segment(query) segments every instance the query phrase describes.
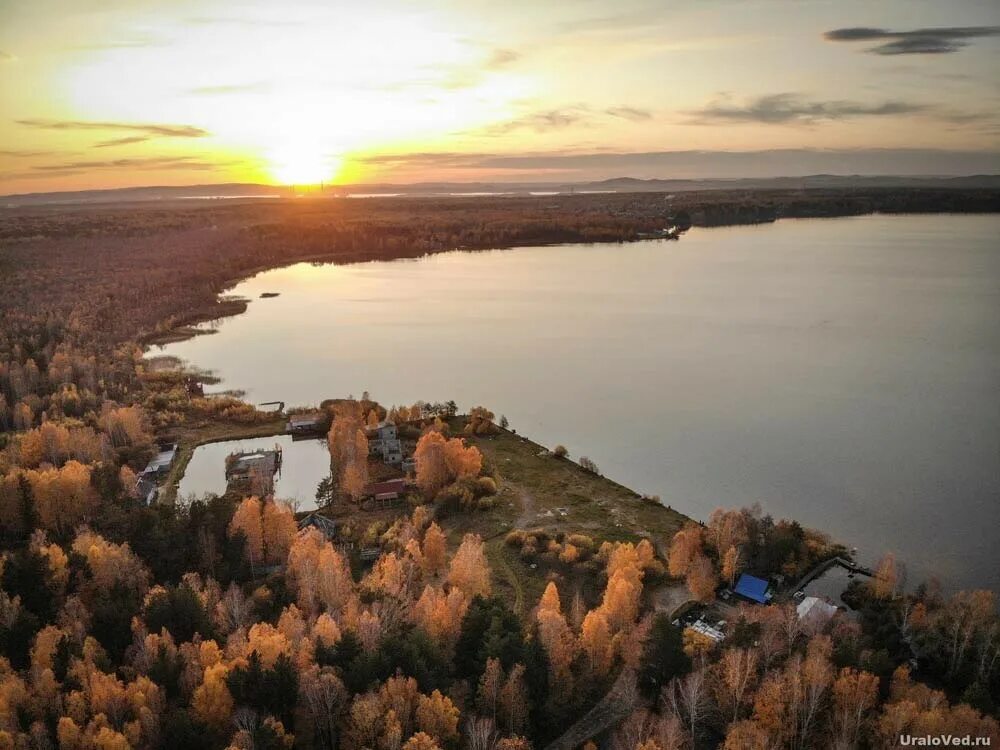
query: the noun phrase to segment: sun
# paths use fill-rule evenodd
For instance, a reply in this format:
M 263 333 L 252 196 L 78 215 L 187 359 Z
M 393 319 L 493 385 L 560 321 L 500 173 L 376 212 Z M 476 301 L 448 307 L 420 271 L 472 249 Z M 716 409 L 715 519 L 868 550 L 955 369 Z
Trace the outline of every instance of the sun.
M 331 182 L 335 180 L 339 173 L 343 164 L 343 159 L 338 155 L 330 153 L 324 149 L 308 143 L 290 143 L 274 150 L 268 156 L 269 170 L 273 178 L 282 184 L 303 186 Z

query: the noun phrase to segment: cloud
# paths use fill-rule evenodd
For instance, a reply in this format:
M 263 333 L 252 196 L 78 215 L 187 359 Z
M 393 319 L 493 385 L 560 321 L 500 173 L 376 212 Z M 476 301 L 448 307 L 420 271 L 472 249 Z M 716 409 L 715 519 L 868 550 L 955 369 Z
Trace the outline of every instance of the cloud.
M 418 176 L 425 171 L 432 174 L 450 170 L 460 178 L 462 172 L 497 174 L 529 179 L 572 180 L 629 176 L 646 178 L 689 179 L 795 176 L 822 174 L 861 175 L 964 175 L 1000 172 L 1000 151 L 960 151 L 929 149 L 811 149 L 806 148 L 751 151 L 688 151 L 608 152 L 552 151 L 527 153 L 451 152 L 376 154 L 361 159 L 367 164 Z
M 194 26 L 205 26 L 222 25 L 252 27 L 292 27 L 308 25 L 309 21 L 285 18 L 246 15 L 244 16 L 231 16 L 227 17 L 221 16 L 194 16 L 183 19 L 184 23 Z
M 883 55 L 922 54 L 946 54 L 953 53 L 969 45 L 971 39 L 987 37 L 1000 36 L 1000 26 L 979 26 L 977 27 L 952 27 L 928 28 L 905 31 L 892 31 L 880 28 L 858 27 L 841 28 L 826 32 L 823 37 L 829 41 L 853 42 L 876 41 L 882 43 L 864 50 L 869 53 Z
M 642 121 L 652 119 L 652 113 L 648 110 L 624 106 L 619 107 L 612 107 L 605 110 L 605 113 L 613 117 L 635 121 Z
M 12 150 L 0 150 L 0 157 L 17 158 L 31 158 L 48 156 L 53 154 L 54 152 L 49 151 L 23 150 L 14 149 Z
M 543 133 L 566 128 L 577 125 L 588 125 L 591 121 L 606 117 L 629 120 L 634 122 L 650 120 L 653 116 L 650 111 L 634 107 L 622 106 L 599 109 L 583 103 L 579 103 L 551 109 L 529 112 L 519 117 L 489 126 L 479 132 L 491 135 L 502 135 L 521 130 L 528 130 L 538 133 Z
M 889 100 L 874 105 L 844 100 L 821 101 L 804 99 L 793 93 L 779 93 L 756 98 L 742 105 L 735 104 L 725 100 L 712 103 L 701 109 L 690 112 L 697 123 L 809 124 L 821 121 L 842 120 L 860 117 L 889 116 L 926 112 L 931 108 L 923 104 Z
M 534 112 L 522 116 L 509 121 L 497 124 L 487 128 L 487 132 L 493 134 L 504 134 L 519 130 L 529 130 L 539 133 L 565 128 L 578 123 L 583 120 L 587 108 L 578 106 L 565 108 Z
M 3 50 L 0 50 L 0 63 L 5 62 L 12 62 L 16 60 L 16 56 Z
M 514 50 L 503 48 L 493 50 L 493 52 L 489 59 L 486 63 L 485 67 L 490 70 L 495 70 L 504 67 L 513 63 L 520 59 L 521 54 Z
M 271 84 L 263 81 L 255 82 L 231 84 L 225 84 L 199 87 L 188 90 L 188 93 L 198 95 L 223 95 L 265 91 L 271 88 Z
M 148 136 L 140 135 L 131 136 L 103 141 L 95 144 L 94 148 L 100 148 L 113 147 L 132 144 L 145 142 L 150 140 Z
M 150 47 L 159 47 L 164 46 L 168 43 L 163 39 L 147 35 L 138 35 L 133 37 L 113 39 L 99 42 L 72 45 L 67 49 L 78 50 L 103 50 L 126 49 L 138 49 Z
M 197 138 L 209 135 L 208 131 L 189 125 L 128 123 L 50 120 L 38 119 L 15 120 L 17 124 L 38 129 L 66 131 L 79 130 L 85 131 L 92 130 L 123 131 L 152 137 L 156 136 L 163 137 Z
M 129 169 L 150 170 L 178 169 L 193 170 L 211 170 L 224 165 L 220 163 L 203 161 L 191 156 L 174 156 L 170 157 L 148 157 L 126 158 L 106 160 L 82 160 L 57 164 L 37 165 L 31 168 L 37 172 L 42 172 L 58 174 L 70 174 L 81 171 Z

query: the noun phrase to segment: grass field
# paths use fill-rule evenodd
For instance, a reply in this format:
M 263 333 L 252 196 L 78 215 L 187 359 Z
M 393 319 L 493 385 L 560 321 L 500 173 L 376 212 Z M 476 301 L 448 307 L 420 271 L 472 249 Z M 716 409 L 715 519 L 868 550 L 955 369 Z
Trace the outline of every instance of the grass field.
M 469 438 L 482 452 L 487 463 L 497 473 L 499 489 L 496 505 L 491 510 L 449 515 L 444 524 L 452 544 L 458 544 L 465 533 L 478 533 L 486 542 L 486 552 L 493 571 L 496 592 L 509 601 L 517 612 L 524 614 L 537 603 L 552 571 L 542 571 L 525 562 L 517 550 L 504 542 L 507 533 L 514 529 L 543 528 L 551 532 L 582 533 L 599 543 L 605 541 L 635 541 L 648 537 L 660 551 L 666 550 L 672 537 L 689 518 L 602 476 L 586 471 L 573 461 L 552 455 L 541 445 L 508 431 L 501 431 L 496 436 Z M 595 595 L 593 576 L 584 571 L 577 574 L 565 569 L 558 574 L 564 580 L 559 587 L 567 597 L 571 591 L 581 590 L 587 599 Z M 462 419 L 453 422 L 453 434 L 461 434 Z

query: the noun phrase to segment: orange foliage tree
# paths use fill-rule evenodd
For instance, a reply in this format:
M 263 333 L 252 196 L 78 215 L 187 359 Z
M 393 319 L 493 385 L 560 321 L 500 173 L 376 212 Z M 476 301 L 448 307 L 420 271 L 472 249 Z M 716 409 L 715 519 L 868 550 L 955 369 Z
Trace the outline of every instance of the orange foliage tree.
M 478 476 L 482 469 L 482 454 L 475 446 L 466 446 L 461 438 L 446 439 L 441 433 L 432 431 L 423 435 L 418 442 L 414 454 L 416 465 L 416 482 L 428 497 L 434 497 L 439 491 L 459 478 Z
M 490 570 L 486 559 L 482 540 L 478 535 L 466 534 L 451 562 L 448 575 L 448 582 L 452 586 L 463 592 L 470 600 L 478 595 L 487 597 L 491 593 Z

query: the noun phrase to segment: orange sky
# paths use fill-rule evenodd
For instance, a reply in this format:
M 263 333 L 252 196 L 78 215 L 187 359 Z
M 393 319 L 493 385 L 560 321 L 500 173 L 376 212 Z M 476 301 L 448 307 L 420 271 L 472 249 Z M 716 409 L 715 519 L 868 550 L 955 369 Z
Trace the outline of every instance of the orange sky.
M 819 171 L 859 170 L 843 153 L 871 149 L 894 150 L 878 170 L 962 173 L 977 165 L 994 166 L 1000 146 L 1000 6 L 994 0 L 939 3 L 911 0 L 804 2 L 797 0 L 634 0 L 551 2 L 465 0 L 309 2 L 145 0 L 40 0 L 17 4 L 0 2 L 0 193 L 148 185 L 236 182 L 292 183 L 456 180 L 580 180 L 611 176 L 729 176 L 767 171 L 767 154 L 751 162 L 671 157 L 669 152 L 735 152 L 786 149 L 834 150 L 807 163 Z M 775 158 L 771 171 L 788 174 L 798 162 Z

